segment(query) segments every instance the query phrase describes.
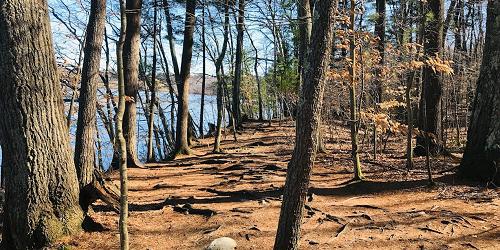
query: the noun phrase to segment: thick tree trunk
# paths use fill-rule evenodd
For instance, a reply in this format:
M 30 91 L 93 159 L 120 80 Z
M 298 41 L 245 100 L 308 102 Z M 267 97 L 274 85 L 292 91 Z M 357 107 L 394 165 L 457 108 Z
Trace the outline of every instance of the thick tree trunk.
M 2 146 L 4 164 L 8 166 L 6 170 L 6 194 L 2 245 L 8 249 L 29 249 L 40 248 L 64 235 L 77 232 L 81 227 L 83 214 L 78 202 L 79 186 L 71 149 L 68 129 L 64 116 L 62 97 L 53 49 L 47 2 L 30 0 L 0 1 L 0 96 L 0 129 L 4 142 Z
M 180 81 L 178 84 L 178 90 L 179 94 L 178 99 L 178 108 L 176 132 L 177 132 L 176 141 L 176 145 L 174 155 L 183 154 L 190 154 L 190 149 L 188 141 L 188 129 L 189 125 L 188 121 L 189 115 L 189 81 L 193 48 L 193 35 L 195 27 L 196 18 L 195 14 L 196 6 L 196 0 L 188 0 L 186 3 L 186 10 L 185 25 L 183 47 L 183 52 L 180 73 Z
M 440 72 L 435 72 L 429 65 L 425 65 L 423 71 L 422 94 L 421 92 L 418 126 L 421 131 L 425 131 L 427 135 L 431 135 L 432 140 L 429 139 L 429 149 L 431 154 L 436 155 L 441 151 L 440 141 L 441 135 L 441 111 L 440 111 L 442 92 L 442 81 Z M 424 36 L 424 55 L 428 58 L 439 56 L 442 50 L 443 28 L 443 4 L 442 0 L 429 0 L 425 5 Z M 417 136 L 417 144 L 414 153 L 417 155 L 426 155 L 425 149 L 426 141 L 425 136 Z
M 80 203 L 84 211 L 86 211 L 91 201 L 85 187 L 92 183 L 95 164 L 95 149 L 96 117 L 97 89 L 98 85 L 102 43 L 103 43 L 106 15 L 106 0 L 91 0 L 90 14 L 86 33 L 84 58 L 81 81 L 78 118 L 75 145 L 75 153 L 74 160 L 81 190 L 80 195 Z
M 325 1 L 317 1 L 318 16 L 313 26 L 311 45 L 306 72 L 302 86 L 301 100 L 298 111 L 295 148 L 290 162 L 288 168 L 277 234 L 274 247 L 275 250 L 295 249 L 299 248 L 300 229 L 305 199 L 308 191 L 310 177 L 312 168 L 314 164 L 318 142 L 318 131 L 321 118 L 321 112 L 325 81 L 331 58 L 334 30 L 333 32 L 334 17 L 336 1 Z
M 125 83 L 126 106 L 125 110 L 123 126 L 124 134 L 127 145 L 127 165 L 131 167 L 139 167 L 143 164 L 138 160 L 137 145 L 137 112 L 136 101 L 139 88 L 139 80 L 138 75 L 139 71 L 140 33 L 141 16 L 142 0 L 126 0 L 127 16 L 127 22 L 126 33 L 123 50 L 124 83 Z
M 237 128 L 241 126 L 241 113 L 240 102 L 241 98 L 240 94 L 241 90 L 242 70 L 243 56 L 244 28 L 245 30 L 244 24 L 245 20 L 244 16 L 245 12 L 245 0 L 239 0 L 238 3 L 237 33 L 236 55 L 235 68 L 235 75 L 233 83 L 233 108 L 232 106 L 233 114 L 233 118 L 236 124 L 232 124 Z
M 500 71 L 499 67 L 500 55 L 500 1 L 488 1 L 486 38 L 480 75 L 477 84 L 476 96 L 474 100 L 470 124 L 467 137 L 467 144 L 460 167 L 460 172 L 464 177 L 486 181 L 492 181 L 499 185 L 500 181 L 499 165 L 500 159 L 500 81 L 499 77 Z

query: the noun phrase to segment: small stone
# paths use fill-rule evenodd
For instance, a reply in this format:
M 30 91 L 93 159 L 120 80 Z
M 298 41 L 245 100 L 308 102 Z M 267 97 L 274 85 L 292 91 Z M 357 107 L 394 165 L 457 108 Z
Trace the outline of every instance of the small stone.
M 228 237 L 223 237 L 216 239 L 210 243 L 210 245 L 205 249 L 208 250 L 232 250 L 236 249 L 237 245 L 236 241 L 235 240 Z

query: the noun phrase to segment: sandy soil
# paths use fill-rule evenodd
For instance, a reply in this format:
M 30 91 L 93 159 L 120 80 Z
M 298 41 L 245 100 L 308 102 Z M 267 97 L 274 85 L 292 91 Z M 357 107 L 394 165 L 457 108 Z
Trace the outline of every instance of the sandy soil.
M 449 172 L 439 174 L 457 165 L 458 159 L 433 159 L 434 176 L 438 185 L 428 188 L 423 158 L 416 158 L 416 168 L 410 172 L 404 171 L 404 138 L 392 138 L 387 145 L 386 152 L 373 161 L 368 142 L 361 150 L 368 152 L 362 154 L 364 173 L 369 180 L 361 183 L 348 183 L 352 175 L 352 164 L 349 158 L 349 136 L 347 128 L 339 125 L 325 130 L 327 134 L 327 153 L 319 154 L 312 178 L 310 202 L 306 205 L 307 215 L 303 220 L 301 249 L 500 249 L 500 207 L 499 191 L 485 188 L 478 184 L 462 182 Z M 246 124 L 244 132 L 238 136 L 236 144 L 228 134 L 223 143 L 226 154 L 210 154 L 212 138 L 200 140 L 195 148 L 198 155 L 165 163 L 147 165 L 147 169 L 129 169 L 130 204 L 130 229 L 131 249 L 202 249 L 214 239 L 224 236 L 233 237 L 238 243 L 238 249 L 272 249 L 280 208 L 281 192 L 294 142 L 294 128 L 292 122 L 276 123 L 270 126 L 266 123 Z M 118 249 L 119 242 L 118 227 L 118 215 L 97 202 L 90 213 L 93 219 L 104 226 L 104 230 L 96 232 L 83 232 L 75 237 L 66 239 L 55 247 L 68 246 L 72 249 Z M 112 178 L 117 181 L 117 173 Z

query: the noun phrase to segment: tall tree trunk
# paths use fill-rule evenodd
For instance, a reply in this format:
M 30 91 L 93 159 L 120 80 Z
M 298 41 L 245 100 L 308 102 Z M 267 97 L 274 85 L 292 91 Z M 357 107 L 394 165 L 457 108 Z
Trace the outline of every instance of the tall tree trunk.
M 157 53 L 157 49 L 156 44 L 157 38 L 157 11 L 156 4 L 153 5 L 154 9 L 153 34 L 153 57 L 152 74 L 150 87 L 151 97 L 149 109 L 149 113 L 148 136 L 148 152 L 147 161 L 152 162 L 155 160 L 153 154 L 153 140 L 154 118 L 154 110 L 156 102 L 156 85 Z
M 13 0 L 0 2 L 0 99 L 0 134 L 4 142 L 2 146 L 3 162 L 6 166 L 6 184 L 4 222 L 2 244 L 5 249 L 40 249 L 64 235 L 72 234 L 80 230 L 83 214 L 78 202 L 79 186 L 70 143 L 69 133 L 64 114 L 62 98 L 54 53 L 47 2 L 30 0 Z
M 359 122 L 357 117 L 356 88 L 356 54 L 355 27 L 355 0 L 350 0 L 350 29 L 353 33 L 350 39 L 350 57 L 351 65 L 349 66 L 350 76 L 350 116 L 351 138 L 351 155 L 354 167 L 354 179 L 357 180 L 363 179 L 363 175 L 361 170 L 361 166 L 359 156 L 358 134 Z
M 127 165 L 131 167 L 141 167 L 142 165 L 138 158 L 137 147 L 137 111 L 136 102 L 139 86 L 139 72 L 140 32 L 141 16 L 142 0 L 126 0 L 126 6 L 127 10 L 126 15 L 127 26 L 123 49 L 123 58 L 124 76 L 126 103 L 123 126 L 124 134 L 127 145 Z
M 245 0 L 239 0 L 238 3 L 237 33 L 236 55 L 235 68 L 235 74 L 233 84 L 233 105 L 232 109 L 233 113 L 233 118 L 236 124 L 233 124 L 235 128 L 241 127 L 241 110 L 240 103 L 241 95 L 240 97 L 241 87 L 242 74 L 243 52 L 243 48 L 245 23 L 244 13 L 245 15 Z
M 385 42 L 386 6 L 386 0 L 376 0 L 377 20 L 376 19 L 375 32 L 376 35 L 379 39 L 377 45 L 377 49 L 379 53 L 380 58 L 379 65 L 376 72 L 375 82 L 376 94 L 376 99 L 379 103 L 383 102 L 383 67 L 385 63 Z
M 125 2 L 127 0 L 120 0 L 120 15 L 121 19 L 120 34 L 119 40 L 117 44 L 117 62 L 119 99 L 116 122 L 116 134 L 119 153 L 120 185 L 120 216 L 119 220 L 120 242 L 120 250 L 129 250 L 128 221 L 128 203 L 127 170 L 127 144 L 124 132 L 124 120 L 127 106 L 126 99 L 125 73 L 124 60 L 125 45 L 127 40 L 128 24 L 128 20 L 127 11 L 128 7 Z
M 206 46 L 205 15 L 206 2 L 207 1 L 203 0 L 202 5 L 203 3 L 202 14 L 202 58 L 203 62 L 202 64 L 203 70 L 202 75 L 203 73 L 202 80 L 202 89 L 200 105 L 200 110 L 199 129 L 200 137 L 204 138 L 204 115 L 205 101 L 206 79 L 206 59 L 207 61 L 206 52 Z
M 257 84 L 258 105 L 258 117 L 259 121 L 263 121 L 263 108 L 262 91 L 261 82 L 258 71 L 258 63 L 259 65 L 258 59 L 259 61 L 258 54 L 258 50 L 253 40 L 247 30 L 247 33 L 248 37 L 255 52 L 254 69 L 255 77 Z
M 431 154 L 435 155 L 439 153 L 441 149 L 439 138 L 441 138 L 441 115 L 440 106 L 442 94 L 442 81 L 440 72 L 435 72 L 430 65 L 425 65 L 423 71 L 422 93 L 421 93 L 419 114 L 418 125 L 420 130 L 432 135 L 434 139 L 430 141 L 429 149 Z M 428 58 L 439 56 L 442 50 L 443 28 L 443 4 L 442 0 L 429 0 L 424 6 L 424 55 Z M 419 135 L 417 138 L 417 144 L 415 150 L 415 155 L 426 155 L 425 149 L 426 141 L 425 136 Z
M 223 101 L 224 95 L 224 87 L 223 63 L 226 53 L 228 47 L 229 37 L 229 0 L 225 0 L 224 11 L 224 27 L 223 42 L 221 51 L 218 57 L 215 61 L 216 72 L 217 82 L 217 117 L 216 126 L 214 147 L 213 152 L 217 153 L 221 152 L 220 146 L 222 129 L 222 124 L 224 113 Z
M 321 112 L 326 75 L 328 71 L 331 58 L 334 31 L 333 31 L 336 1 L 324 1 L 317 2 L 318 16 L 313 25 L 312 39 L 306 72 L 302 86 L 301 100 L 298 111 L 297 118 L 297 125 L 295 146 L 292 158 L 288 166 L 286 181 L 285 185 L 277 234 L 275 241 L 274 249 L 278 250 L 293 249 L 298 249 L 299 245 L 300 229 L 305 199 L 308 191 L 310 177 L 316 155 L 318 140 L 318 131 L 321 118 Z
M 180 74 L 180 81 L 178 85 L 178 90 L 179 94 L 178 99 L 178 104 L 177 123 L 176 130 L 177 134 L 176 139 L 176 145 L 174 155 L 185 154 L 190 154 L 191 152 L 188 141 L 188 134 L 189 102 L 189 81 L 191 66 L 193 48 L 193 35 L 195 27 L 196 18 L 195 13 L 197 0 L 187 0 L 186 5 L 185 28 L 184 33 L 183 50 Z
M 467 143 L 463 158 L 460 167 L 460 172 L 464 177 L 486 181 L 492 181 L 499 185 L 500 181 L 499 167 L 500 157 L 500 82 L 498 76 L 500 72 L 498 63 L 500 59 L 500 21 L 500 1 L 489 1 L 487 13 L 486 37 L 480 74 L 477 84 L 477 88 L 472 110 L 471 120 L 467 136 Z
M 96 109 L 97 99 L 97 92 L 99 76 L 101 53 L 104 35 L 106 16 L 106 0 L 91 0 L 90 14 L 86 31 L 84 59 L 82 72 L 78 116 L 75 145 L 75 154 L 74 158 L 81 191 L 80 194 L 80 204 L 85 212 L 92 201 L 89 187 L 93 180 L 94 169 L 96 165 L 95 160 Z

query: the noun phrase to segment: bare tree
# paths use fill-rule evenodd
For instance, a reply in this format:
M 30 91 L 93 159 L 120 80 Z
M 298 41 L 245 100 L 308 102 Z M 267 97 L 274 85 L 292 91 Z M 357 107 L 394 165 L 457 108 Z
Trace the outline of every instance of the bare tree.
M 174 156 L 181 154 L 190 154 L 191 150 L 188 142 L 189 138 L 188 139 L 189 101 L 189 81 L 193 49 L 193 36 L 196 20 L 195 12 L 196 8 L 197 0 L 186 0 L 186 11 L 182 59 L 180 73 L 180 80 L 178 84 L 178 108 L 176 132 L 176 146 L 174 152 Z

